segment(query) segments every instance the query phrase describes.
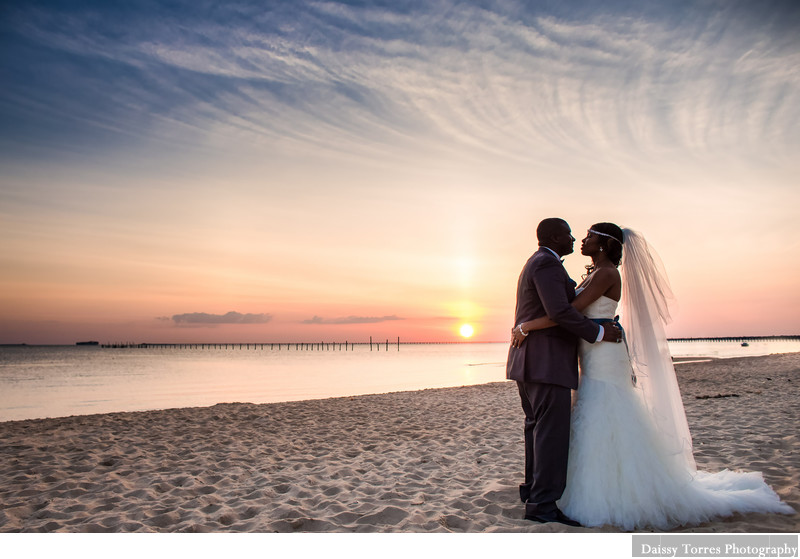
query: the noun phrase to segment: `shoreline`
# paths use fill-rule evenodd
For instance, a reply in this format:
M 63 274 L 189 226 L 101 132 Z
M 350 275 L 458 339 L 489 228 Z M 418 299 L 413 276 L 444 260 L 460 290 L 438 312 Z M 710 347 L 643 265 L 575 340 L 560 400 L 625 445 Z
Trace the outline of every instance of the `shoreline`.
M 266 404 L 228 403 L 213 406 L 0 422 L 0 532 L 602 532 L 619 532 L 613 528 L 589 529 L 525 522 L 517 493 L 522 467 L 522 416 L 515 387 L 509 380 L 480 385 Z M 775 354 L 770 356 L 725 358 L 684 364 L 676 369 L 692 434 L 698 468 L 713 471 L 727 468 L 759 471 L 785 502 L 800 511 L 800 444 L 797 402 L 800 396 L 800 354 Z M 672 530 L 678 532 L 800 532 L 800 515 L 748 514 Z

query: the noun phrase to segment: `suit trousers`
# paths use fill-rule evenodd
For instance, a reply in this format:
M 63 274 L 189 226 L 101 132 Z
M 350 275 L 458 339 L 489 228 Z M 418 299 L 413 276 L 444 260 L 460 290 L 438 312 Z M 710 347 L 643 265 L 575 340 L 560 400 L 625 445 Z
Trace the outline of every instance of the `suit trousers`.
M 557 509 L 556 502 L 563 494 L 566 484 L 570 432 L 571 390 L 566 387 L 551 384 L 517 381 L 518 388 L 525 417 L 524 429 L 525 449 L 525 483 L 520 486 L 520 496 L 526 504 L 526 515 L 538 515 L 550 513 Z

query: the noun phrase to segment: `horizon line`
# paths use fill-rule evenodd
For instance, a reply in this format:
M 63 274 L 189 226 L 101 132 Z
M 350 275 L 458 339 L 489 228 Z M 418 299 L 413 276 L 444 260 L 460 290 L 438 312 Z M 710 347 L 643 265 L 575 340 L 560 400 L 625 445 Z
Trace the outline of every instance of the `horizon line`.
M 508 341 L 486 340 L 410 341 L 402 341 L 398 337 L 396 340 L 384 339 L 380 341 L 373 340 L 352 342 L 348 340 L 340 341 L 298 341 L 234 342 L 230 341 L 226 342 L 106 342 L 102 343 L 93 340 L 84 342 L 66 343 L 0 343 L 0 347 L 67 347 L 80 346 L 110 348 L 142 348 L 164 346 L 201 346 L 270 346 L 281 345 L 309 346 L 342 345 L 346 344 L 351 346 L 360 345 L 433 345 L 456 344 L 494 344 L 509 343 Z M 689 337 L 671 337 L 666 340 L 670 342 L 707 341 L 711 342 L 730 341 L 787 340 L 795 340 L 800 341 L 800 334 L 784 335 L 748 336 L 711 336 Z

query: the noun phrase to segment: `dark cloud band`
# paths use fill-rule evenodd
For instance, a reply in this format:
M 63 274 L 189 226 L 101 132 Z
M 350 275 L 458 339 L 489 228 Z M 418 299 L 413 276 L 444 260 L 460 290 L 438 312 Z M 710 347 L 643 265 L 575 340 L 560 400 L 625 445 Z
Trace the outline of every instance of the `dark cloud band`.
M 250 313 L 244 314 L 232 311 L 225 314 L 193 313 L 189 313 L 174 315 L 171 319 L 177 324 L 263 324 L 272 321 L 272 315 L 264 313 L 254 314 Z

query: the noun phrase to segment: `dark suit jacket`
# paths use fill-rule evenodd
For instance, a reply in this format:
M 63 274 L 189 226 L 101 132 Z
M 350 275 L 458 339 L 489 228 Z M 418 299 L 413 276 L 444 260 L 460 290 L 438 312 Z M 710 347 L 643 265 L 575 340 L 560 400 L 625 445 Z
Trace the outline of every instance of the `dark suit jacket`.
M 577 359 L 578 337 L 595 343 L 600 327 L 570 305 L 575 296 L 575 282 L 571 280 L 559 259 L 546 248 L 540 248 L 526 263 L 518 279 L 515 325 L 546 315 L 560 326 L 531 331 L 519 348 L 510 347 L 507 365 L 507 378 L 518 381 L 547 383 L 577 389 L 578 385 L 578 368 Z

